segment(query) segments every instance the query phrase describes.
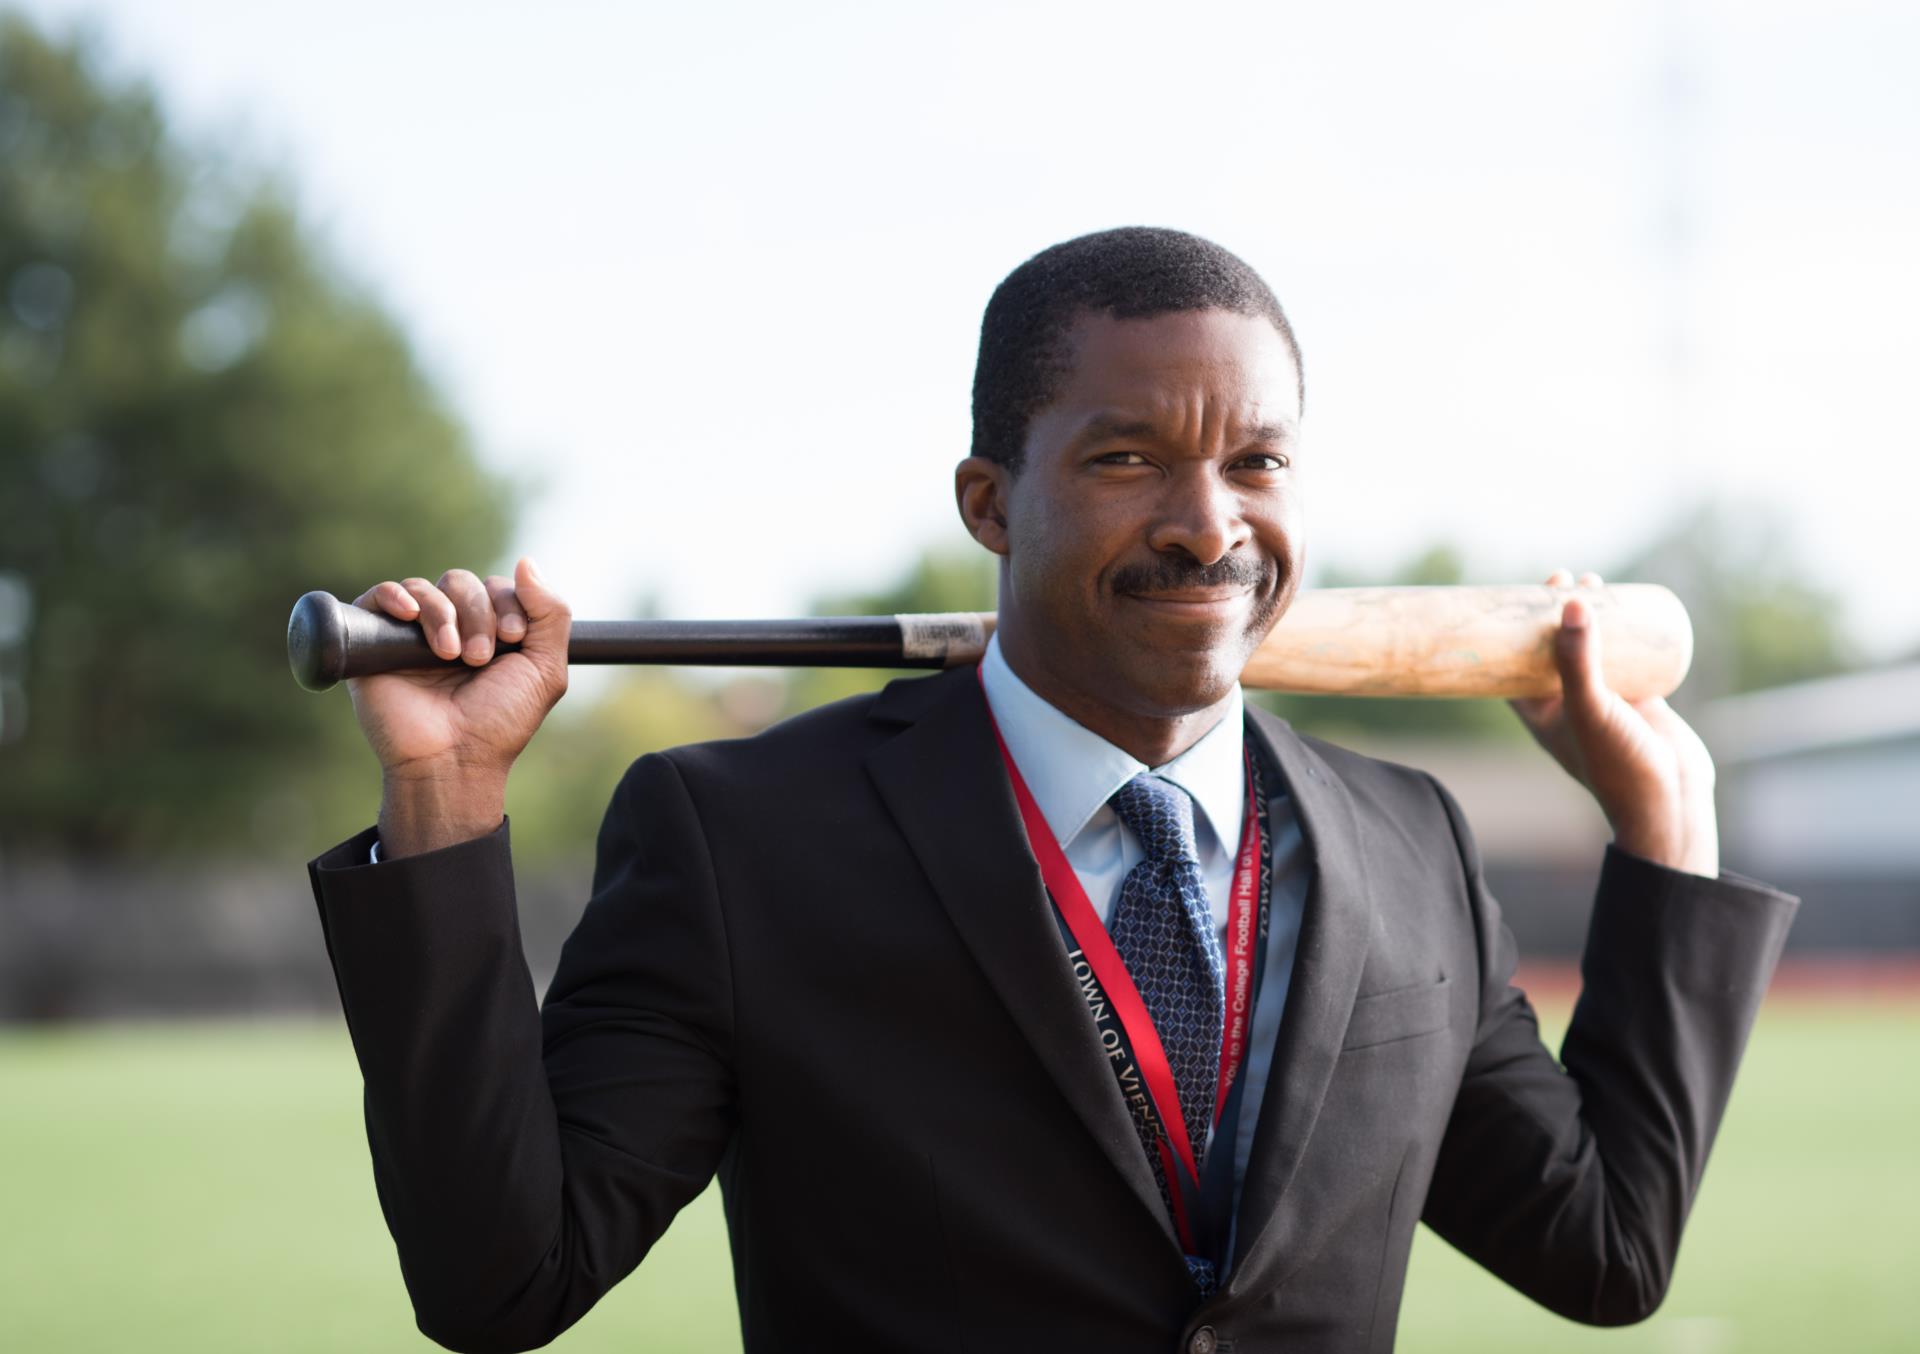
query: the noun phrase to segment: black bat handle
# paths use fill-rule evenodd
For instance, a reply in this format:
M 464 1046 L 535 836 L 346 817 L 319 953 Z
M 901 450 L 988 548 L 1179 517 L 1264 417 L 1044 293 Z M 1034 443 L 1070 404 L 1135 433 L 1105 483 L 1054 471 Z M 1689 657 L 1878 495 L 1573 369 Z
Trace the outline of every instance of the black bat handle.
M 953 615 L 910 616 L 817 617 L 782 620 L 728 620 L 572 621 L 567 657 L 569 664 L 681 664 L 715 666 L 824 666 L 878 668 L 938 668 L 979 659 L 993 618 L 960 612 Z M 288 656 L 294 677 L 308 691 L 324 691 L 343 679 L 406 669 L 434 669 L 461 665 L 461 659 L 442 659 L 432 651 L 419 624 L 343 603 L 322 590 L 300 597 L 288 622 Z M 519 644 L 498 642 L 495 655 L 516 652 Z

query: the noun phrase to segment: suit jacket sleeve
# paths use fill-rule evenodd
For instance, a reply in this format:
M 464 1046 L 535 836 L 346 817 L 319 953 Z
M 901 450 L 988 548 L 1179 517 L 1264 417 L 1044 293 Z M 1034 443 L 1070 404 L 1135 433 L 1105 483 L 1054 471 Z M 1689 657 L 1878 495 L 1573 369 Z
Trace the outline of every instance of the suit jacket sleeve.
M 549 1342 L 640 1261 L 677 1212 L 706 1186 L 733 1133 L 735 1099 L 731 1069 L 732 1000 L 725 933 L 702 829 L 673 762 L 653 755 L 634 764 L 616 791 L 600 831 L 591 901 L 567 943 L 543 1011 L 537 1007 L 519 939 L 506 823 L 487 837 L 418 856 L 366 865 L 369 831 L 309 864 L 328 949 L 365 1085 L 365 1115 L 378 1192 L 422 1331 L 448 1347 L 473 1350 L 528 1349 Z
M 1441 1148 L 1423 1219 L 1448 1241 L 1521 1291 L 1566 1318 L 1594 1324 L 1624 1324 L 1650 1315 L 1666 1293 L 1682 1232 L 1744 1048 L 1799 900 L 1728 872 L 1716 880 L 1669 869 L 1609 845 L 1603 865 L 1581 964 L 1583 986 L 1557 1063 L 1542 1044 L 1526 995 L 1511 985 L 1517 947 L 1484 880 L 1479 854 L 1456 802 L 1435 782 L 1449 816 L 1466 881 L 1480 959 L 1480 1015 L 1475 1040 Z

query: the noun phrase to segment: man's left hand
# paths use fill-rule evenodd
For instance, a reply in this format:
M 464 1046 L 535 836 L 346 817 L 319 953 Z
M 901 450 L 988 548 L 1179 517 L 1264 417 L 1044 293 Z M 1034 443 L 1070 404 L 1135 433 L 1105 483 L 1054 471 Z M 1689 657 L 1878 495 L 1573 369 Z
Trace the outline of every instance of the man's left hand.
M 1713 762 L 1700 737 L 1659 697 L 1630 702 L 1606 686 L 1602 673 L 1600 633 L 1592 624 L 1592 606 L 1577 591 L 1564 601 L 1554 651 L 1563 690 L 1551 696 L 1509 702 L 1537 741 L 1595 797 L 1613 830 L 1615 844 L 1621 849 L 1676 870 L 1714 877 L 1719 873 Z M 1558 569 L 1547 581 L 1549 587 L 1574 588 L 1571 573 Z M 1579 578 L 1578 588 L 1599 588 L 1600 576 L 1587 572 Z

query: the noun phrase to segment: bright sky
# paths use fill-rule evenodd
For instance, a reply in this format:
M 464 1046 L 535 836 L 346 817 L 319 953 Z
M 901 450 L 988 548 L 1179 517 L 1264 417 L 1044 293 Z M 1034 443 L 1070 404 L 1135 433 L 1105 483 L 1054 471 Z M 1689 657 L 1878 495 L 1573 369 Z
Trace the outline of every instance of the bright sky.
M 1702 493 L 1776 513 L 1876 654 L 1920 645 L 1920 592 L 1911 563 L 1920 485 L 1910 392 L 1920 363 L 1920 8 L 1907 3 L 1323 4 L 702 5 L 36 0 L 40 18 L 92 15 L 119 69 L 150 73 L 190 137 L 236 145 L 289 170 L 341 259 L 395 308 L 494 462 L 542 484 L 520 539 L 585 616 L 617 616 L 651 593 L 674 615 L 785 614 L 819 592 L 887 581 L 925 544 L 959 540 L 949 471 L 968 443 L 967 402 L 979 313 L 996 280 L 1037 248 L 1092 228 L 1170 224 L 1216 238 L 1261 269 L 1288 308 L 1307 354 L 1309 559 L 1380 570 L 1439 538 L 1463 545 L 1477 574 L 1521 581 L 1617 559 Z

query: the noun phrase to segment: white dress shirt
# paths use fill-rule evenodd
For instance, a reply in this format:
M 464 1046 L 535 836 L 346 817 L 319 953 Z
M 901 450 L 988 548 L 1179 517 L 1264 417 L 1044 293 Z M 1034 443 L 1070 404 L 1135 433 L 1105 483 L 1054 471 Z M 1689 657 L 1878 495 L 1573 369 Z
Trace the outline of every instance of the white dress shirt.
M 1195 804 L 1196 845 L 1214 922 L 1224 936 L 1229 913 L 1232 874 L 1247 806 L 1244 763 L 1244 704 L 1237 685 L 1224 717 L 1193 746 L 1159 768 L 1150 768 L 1064 714 L 1028 687 L 1004 659 L 996 637 L 989 644 L 980 670 L 987 699 L 1005 744 L 1100 919 L 1105 923 L 1127 872 L 1145 856 L 1137 838 L 1106 801 L 1136 775 L 1147 771 L 1186 792 Z M 1289 984 L 1310 873 L 1304 842 L 1284 786 L 1267 784 L 1273 876 L 1265 973 L 1255 1008 L 1235 1155 L 1236 1210 L 1251 1150 Z

